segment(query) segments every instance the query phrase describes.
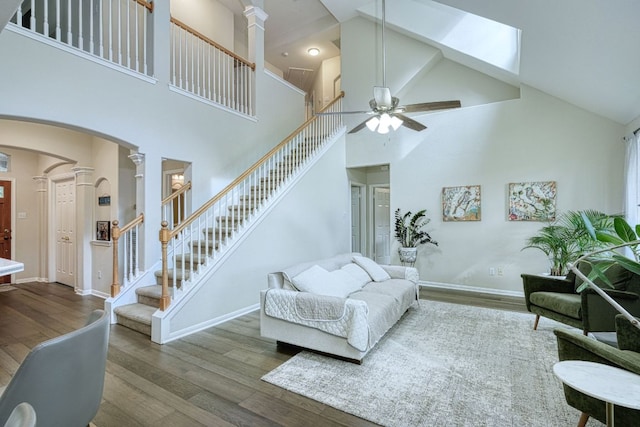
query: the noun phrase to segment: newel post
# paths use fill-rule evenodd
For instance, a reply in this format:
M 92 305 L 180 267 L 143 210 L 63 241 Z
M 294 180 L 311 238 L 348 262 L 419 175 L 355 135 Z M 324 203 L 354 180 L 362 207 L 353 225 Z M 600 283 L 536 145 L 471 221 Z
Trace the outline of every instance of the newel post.
M 168 282 L 167 251 L 168 243 L 170 239 L 170 231 L 168 228 L 168 222 L 163 220 L 161 224 L 162 228 L 159 233 L 159 239 L 161 243 L 162 249 L 162 292 L 161 297 L 159 303 L 159 308 L 164 311 L 170 304 L 170 298 L 168 290 Z
M 119 221 L 115 219 L 112 223 L 112 230 L 113 252 L 113 261 L 111 293 L 111 297 L 114 297 L 119 294 L 120 290 L 119 276 L 118 272 L 119 268 L 118 261 L 118 243 L 120 236 L 120 229 L 118 225 Z

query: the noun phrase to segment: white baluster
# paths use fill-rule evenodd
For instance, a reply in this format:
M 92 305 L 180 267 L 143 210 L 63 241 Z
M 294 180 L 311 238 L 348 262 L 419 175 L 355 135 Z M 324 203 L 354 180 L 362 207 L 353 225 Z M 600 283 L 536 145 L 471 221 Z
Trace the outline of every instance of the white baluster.
M 56 0 L 55 12 L 56 16 L 56 21 L 55 26 L 56 24 L 55 33 L 55 39 L 59 41 L 61 40 L 60 16 L 60 0 Z

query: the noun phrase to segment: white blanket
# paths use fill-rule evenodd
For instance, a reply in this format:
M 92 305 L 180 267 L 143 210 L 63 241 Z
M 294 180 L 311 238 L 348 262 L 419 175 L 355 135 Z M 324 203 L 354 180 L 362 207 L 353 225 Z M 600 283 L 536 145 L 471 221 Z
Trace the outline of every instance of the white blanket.
M 369 347 L 368 305 L 363 301 L 312 294 L 305 292 L 300 292 L 282 289 L 269 289 L 266 294 L 265 301 L 265 314 L 277 318 L 291 322 L 315 328 L 334 335 L 345 338 L 349 344 L 360 351 L 366 351 Z

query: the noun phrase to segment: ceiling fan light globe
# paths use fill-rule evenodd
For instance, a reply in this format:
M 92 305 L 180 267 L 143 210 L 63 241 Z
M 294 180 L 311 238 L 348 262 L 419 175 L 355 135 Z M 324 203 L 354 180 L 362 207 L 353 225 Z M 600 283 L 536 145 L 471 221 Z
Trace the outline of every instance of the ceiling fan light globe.
M 392 122 L 390 115 L 386 113 L 384 113 L 380 115 L 380 127 L 390 128 L 389 127 L 391 124 L 391 120 Z
M 384 126 L 380 125 L 377 130 L 378 133 L 381 134 L 385 134 L 389 133 L 389 126 Z
M 390 124 L 394 131 L 398 129 L 403 123 L 403 120 L 394 115 L 395 116 L 391 116 L 390 123 Z
M 376 117 L 374 116 L 366 122 L 366 125 L 371 132 L 375 131 L 378 126 L 380 122 L 380 120 Z
M 374 86 L 374 98 L 378 108 L 388 109 L 392 107 L 392 98 L 391 93 L 389 88 L 385 87 L 378 86 Z

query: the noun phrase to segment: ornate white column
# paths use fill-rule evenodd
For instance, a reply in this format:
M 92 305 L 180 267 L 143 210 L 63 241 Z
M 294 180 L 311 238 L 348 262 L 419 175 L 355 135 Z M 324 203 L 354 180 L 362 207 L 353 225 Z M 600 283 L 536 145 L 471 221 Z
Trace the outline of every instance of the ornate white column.
M 36 199 L 37 197 L 36 206 L 38 214 L 38 218 L 37 222 L 38 226 L 39 243 L 38 248 L 38 272 L 37 274 L 38 280 L 45 281 L 49 281 L 48 274 L 48 239 L 49 235 L 48 218 L 48 185 L 49 179 L 45 176 L 34 176 L 33 179 L 35 183 Z
M 145 213 L 145 185 L 146 180 L 144 179 L 145 165 L 145 154 L 137 152 L 133 152 L 127 157 L 136 165 L 136 172 L 135 176 L 136 180 L 136 199 L 135 206 L 136 216 L 138 216 L 144 212 L 147 219 L 147 213 Z M 139 260 L 141 264 L 139 267 L 141 271 L 146 268 L 147 263 L 145 261 L 146 245 L 150 241 L 144 237 L 146 237 L 146 220 L 139 228 L 140 236 L 137 236 L 139 243 Z
M 93 238 L 94 234 L 94 207 L 96 203 L 95 196 L 95 188 L 92 179 L 94 168 L 88 167 L 75 167 L 71 169 L 74 172 L 76 181 L 76 231 L 77 235 L 76 240 L 76 268 L 77 274 L 75 288 L 75 292 L 81 295 L 86 295 L 91 293 L 92 287 L 92 254 L 90 242 Z

